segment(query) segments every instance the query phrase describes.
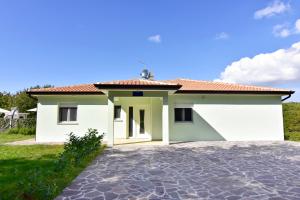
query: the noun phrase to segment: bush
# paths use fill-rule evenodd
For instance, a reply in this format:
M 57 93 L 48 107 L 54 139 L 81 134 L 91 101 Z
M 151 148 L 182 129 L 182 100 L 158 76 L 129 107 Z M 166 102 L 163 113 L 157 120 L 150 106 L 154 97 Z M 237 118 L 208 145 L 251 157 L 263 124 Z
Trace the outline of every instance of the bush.
M 69 142 L 64 144 L 64 152 L 59 156 L 58 165 L 57 165 L 60 171 L 62 169 L 60 168 L 65 168 L 65 167 L 70 165 L 74 166 L 78 166 L 85 157 L 90 154 L 99 149 L 101 145 L 101 141 L 103 137 L 103 134 L 99 135 L 98 131 L 95 129 L 89 129 L 87 133 L 87 134 L 82 137 L 77 136 L 72 133 L 69 134 Z
M 19 128 L 12 128 L 7 130 L 6 133 L 9 134 L 15 134 L 30 135 L 34 135 L 35 133 L 35 127 L 28 128 L 26 127 L 23 127 Z

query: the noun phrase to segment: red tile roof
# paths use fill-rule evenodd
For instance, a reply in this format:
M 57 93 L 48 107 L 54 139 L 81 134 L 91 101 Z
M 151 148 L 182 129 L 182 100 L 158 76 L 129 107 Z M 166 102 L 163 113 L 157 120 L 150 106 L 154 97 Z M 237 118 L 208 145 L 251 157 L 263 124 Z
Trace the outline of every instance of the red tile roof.
M 48 94 L 48 93 L 51 94 L 61 93 L 72 94 L 78 93 L 79 94 L 83 93 L 90 94 L 104 94 L 93 84 L 79 84 L 81 85 L 76 85 L 60 87 L 44 88 L 36 89 L 32 89 L 28 91 L 28 93 L 35 94 L 43 93 Z
M 85 84 L 77 85 L 62 87 L 46 88 L 36 89 L 32 89 L 27 93 L 32 94 L 103 94 L 101 90 L 114 88 L 123 89 L 131 88 L 134 89 L 151 89 L 155 88 L 160 89 L 176 90 L 176 93 L 245 93 L 266 94 L 270 93 L 283 94 L 292 94 L 293 91 L 282 89 L 267 87 L 263 87 L 246 85 L 225 83 L 221 82 L 203 81 L 194 80 L 186 79 L 180 79 L 160 81 L 145 80 L 141 79 L 137 79 L 135 80 L 122 80 L 106 82 L 99 82 L 95 84 Z
M 166 80 L 165 82 L 171 83 L 175 83 L 183 86 L 178 90 L 179 94 L 181 92 L 234 92 L 281 92 L 285 93 L 288 92 L 292 92 L 292 91 L 284 89 L 273 88 L 269 87 L 256 86 L 246 85 L 227 83 L 221 82 L 205 81 L 186 79 L 177 79 L 173 80 Z

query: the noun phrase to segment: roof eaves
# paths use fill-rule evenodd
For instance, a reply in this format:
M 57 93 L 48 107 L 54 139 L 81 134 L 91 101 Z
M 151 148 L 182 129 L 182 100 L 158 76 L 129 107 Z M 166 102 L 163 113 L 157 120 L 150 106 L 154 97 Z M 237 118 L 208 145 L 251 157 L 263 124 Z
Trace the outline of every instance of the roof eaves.
M 27 91 L 26 93 L 30 95 L 104 95 L 104 93 L 100 91 L 99 92 L 93 91 Z
M 179 94 L 265 94 L 271 94 L 286 95 L 293 94 L 296 92 L 294 91 L 274 91 L 248 91 L 244 90 L 246 91 L 239 90 L 241 91 L 235 90 L 179 90 L 174 93 Z

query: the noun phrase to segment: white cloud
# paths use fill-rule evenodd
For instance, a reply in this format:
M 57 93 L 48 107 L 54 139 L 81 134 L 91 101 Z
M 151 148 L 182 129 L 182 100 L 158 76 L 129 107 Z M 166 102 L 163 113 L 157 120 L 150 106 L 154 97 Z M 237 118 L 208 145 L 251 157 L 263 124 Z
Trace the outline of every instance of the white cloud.
M 277 37 L 287 37 L 291 35 L 291 31 L 289 29 L 287 24 L 277 24 L 279 25 L 275 25 L 273 28 L 273 34 Z
M 300 19 L 296 20 L 296 21 L 294 25 L 295 26 L 291 28 L 288 24 L 283 24 L 275 25 L 273 28 L 273 34 L 277 37 L 283 37 L 283 38 L 287 37 L 291 35 L 298 34 L 300 34 Z
M 228 34 L 225 32 L 220 32 L 222 33 L 218 33 L 215 37 L 216 40 L 224 40 L 229 38 L 229 34 Z
M 295 31 L 296 33 L 300 33 L 300 19 L 298 19 L 297 21 L 296 19 L 295 26 Z
M 290 47 L 286 49 L 280 49 L 276 51 L 269 53 L 260 54 L 253 57 L 254 58 L 245 57 L 228 65 L 225 69 L 220 75 L 219 79 L 215 80 L 216 81 L 229 82 L 233 83 L 254 84 L 268 84 L 284 82 L 300 81 L 300 42 L 294 44 Z
M 153 35 L 148 37 L 148 39 L 150 42 L 159 43 L 161 42 L 161 37 L 158 33 L 157 35 Z
M 258 10 L 254 13 L 254 18 L 256 19 L 260 19 L 266 17 L 266 18 L 269 17 L 274 16 L 274 15 L 283 13 L 291 9 L 289 3 L 286 4 L 282 2 L 279 0 L 275 0 L 273 3 L 262 9 Z

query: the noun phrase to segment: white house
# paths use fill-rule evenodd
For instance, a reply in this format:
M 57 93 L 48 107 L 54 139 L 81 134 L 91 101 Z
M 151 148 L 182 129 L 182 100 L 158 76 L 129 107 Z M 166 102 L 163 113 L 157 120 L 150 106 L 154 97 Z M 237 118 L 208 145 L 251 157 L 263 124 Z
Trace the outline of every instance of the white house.
M 186 79 L 180 79 L 160 81 L 145 79 L 136 80 L 123 80 L 70 86 L 39 89 L 33 89 L 27 92 L 38 99 L 36 139 L 39 142 L 61 142 L 66 141 L 68 133 L 72 132 L 78 135 L 84 135 L 88 128 L 95 128 L 101 133 L 105 133 L 104 139 L 111 147 L 119 139 L 128 140 L 133 139 L 160 140 L 166 144 L 173 141 L 207 141 L 211 140 L 236 141 L 271 140 L 284 140 L 282 108 L 282 97 L 288 95 L 288 97 L 295 92 L 289 90 L 215 82 L 202 81 Z

